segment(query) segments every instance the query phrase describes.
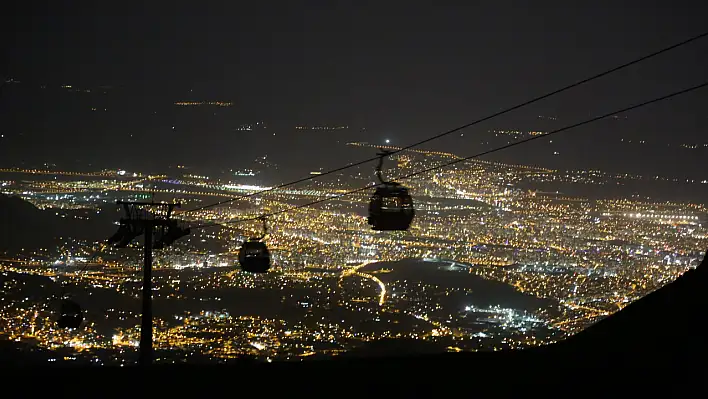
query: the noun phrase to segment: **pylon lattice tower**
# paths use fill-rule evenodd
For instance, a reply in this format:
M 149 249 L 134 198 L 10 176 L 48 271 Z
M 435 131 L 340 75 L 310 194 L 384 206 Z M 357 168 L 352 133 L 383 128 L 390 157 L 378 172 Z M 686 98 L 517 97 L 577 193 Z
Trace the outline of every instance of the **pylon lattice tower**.
M 180 203 L 131 202 L 118 200 L 117 204 L 122 206 L 125 212 L 125 217 L 120 219 L 120 226 L 117 232 L 108 240 L 108 244 L 118 248 L 125 248 L 137 237 L 144 234 L 144 259 L 142 293 L 142 307 L 139 355 L 139 365 L 146 366 L 152 364 L 153 342 L 152 289 L 152 255 L 153 249 L 162 249 L 170 245 L 180 238 L 189 234 L 191 230 L 180 226 L 177 220 L 171 219 L 174 208 L 180 207 Z

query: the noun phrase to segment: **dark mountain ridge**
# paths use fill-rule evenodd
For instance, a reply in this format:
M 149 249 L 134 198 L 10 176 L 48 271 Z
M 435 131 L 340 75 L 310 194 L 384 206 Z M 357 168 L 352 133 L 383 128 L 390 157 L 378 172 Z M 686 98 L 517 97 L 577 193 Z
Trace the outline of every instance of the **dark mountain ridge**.
M 111 207 L 99 212 L 87 210 L 42 210 L 19 197 L 15 196 L 0 195 L 0 252 L 15 253 L 31 251 L 41 249 L 53 249 L 61 242 L 62 238 L 70 238 L 76 240 L 85 240 L 93 242 L 107 238 L 115 231 L 116 226 L 112 223 L 118 219 L 119 214 L 111 211 L 116 209 Z M 77 215 L 89 216 L 88 220 L 73 218 Z

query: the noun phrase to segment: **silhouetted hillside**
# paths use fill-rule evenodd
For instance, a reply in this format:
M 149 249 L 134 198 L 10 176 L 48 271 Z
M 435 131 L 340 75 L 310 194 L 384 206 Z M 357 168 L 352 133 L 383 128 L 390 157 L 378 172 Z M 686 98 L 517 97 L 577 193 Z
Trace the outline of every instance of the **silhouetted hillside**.
M 30 203 L 18 197 L 0 195 L 0 252 L 16 253 L 43 248 L 54 248 L 60 241 L 60 237 L 94 241 L 106 238 L 112 234 L 116 228 L 112 223 L 118 219 L 119 213 L 111 211 L 113 207 L 99 213 L 87 210 L 58 211 L 52 210 L 40 210 Z M 88 217 L 89 220 L 74 218 L 74 216 Z
M 345 359 L 356 358 L 363 359 L 375 357 L 408 356 L 412 355 L 435 354 L 440 353 L 440 345 L 425 341 L 410 339 L 382 339 L 367 344 L 339 355 L 340 358 Z
M 701 357 L 708 353 L 705 337 L 704 327 L 708 318 L 706 311 L 708 307 L 708 263 L 704 257 L 703 263 L 694 270 L 689 270 L 675 281 L 634 302 L 622 310 L 579 333 L 558 345 L 549 347 L 553 351 L 567 353 L 593 361 L 604 362 L 640 363 L 658 358 L 678 358 Z
M 2 358 L 2 365 L 7 366 L 30 366 L 43 365 L 47 363 L 47 359 L 50 357 L 51 353 L 31 345 L 18 342 L 15 342 L 0 340 L 0 358 Z

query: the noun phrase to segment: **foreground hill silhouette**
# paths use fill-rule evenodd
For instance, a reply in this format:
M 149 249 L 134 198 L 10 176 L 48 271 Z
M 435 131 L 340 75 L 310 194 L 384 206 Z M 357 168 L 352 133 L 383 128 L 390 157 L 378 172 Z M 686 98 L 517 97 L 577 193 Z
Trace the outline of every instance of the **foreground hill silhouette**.
M 708 254 L 697 268 L 686 272 L 675 281 L 630 304 L 622 310 L 558 344 L 544 348 L 548 354 L 571 355 L 579 360 L 596 363 L 619 364 L 630 365 L 639 367 L 651 365 L 661 368 L 656 359 L 661 359 L 668 363 L 689 361 L 696 365 L 704 363 L 702 359 L 708 352 L 708 347 L 704 328 L 708 319 L 708 265 Z
M 25 200 L 15 196 L 0 195 L 0 252 L 18 253 L 44 248 L 53 249 L 59 243 L 61 237 L 94 241 L 106 238 L 112 234 L 116 228 L 111 222 L 118 220 L 118 214 L 113 212 L 105 211 L 98 214 L 94 211 L 62 211 L 67 213 L 68 217 L 57 216 L 57 210 L 41 210 Z M 73 215 L 89 216 L 90 220 L 74 219 Z

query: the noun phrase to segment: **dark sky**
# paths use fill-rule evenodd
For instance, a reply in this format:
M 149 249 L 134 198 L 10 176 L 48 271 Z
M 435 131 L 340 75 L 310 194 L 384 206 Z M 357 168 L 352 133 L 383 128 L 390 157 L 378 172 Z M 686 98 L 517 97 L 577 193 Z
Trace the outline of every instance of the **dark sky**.
M 258 142 L 233 138 L 233 127 L 246 121 L 265 120 L 272 124 L 319 123 L 344 124 L 369 128 L 369 141 L 385 136 L 400 144 L 407 144 L 497 111 L 707 30 L 708 5 L 700 1 L 516 1 L 470 2 L 465 7 L 418 1 L 202 2 L 169 2 L 147 5 L 136 2 L 29 2 L 7 18 L 17 33 L 7 36 L 2 73 L 23 83 L 4 90 L 2 101 L 5 137 L 0 143 L 0 155 L 40 153 L 38 138 L 66 152 L 81 151 L 88 160 L 100 149 L 102 158 L 118 159 L 118 152 L 107 149 L 108 138 L 140 138 L 142 146 L 152 146 L 169 139 L 171 151 L 190 151 L 197 142 L 221 157 L 242 142 L 253 148 Z M 708 40 L 704 40 L 481 126 L 479 132 L 497 128 L 534 130 L 531 122 L 538 114 L 559 117 L 559 126 L 708 80 Z M 634 124 L 585 131 L 579 141 L 570 142 L 567 151 L 581 151 L 588 136 L 595 143 L 625 135 L 654 141 L 667 139 L 703 142 L 708 124 L 707 95 L 705 91 L 628 115 Z M 80 115 L 59 107 L 65 101 L 43 94 L 20 92 L 42 84 L 54 87 L 67 83 L 78 87 L 113 86 L 112 111 L 119 112 L 111 122 L 84 121 Z M 170 120 L 153 120 L 148 116 L 178 100 L 229 100 L 236 104 L 227 121 L 205 122 L 183 115 L 172 115 Z M 463 139 L 457 134 L 429 146 L 467 154 L 481 148 L 471 131 Z M 178 134 L 170 130 L 179 121 Z

